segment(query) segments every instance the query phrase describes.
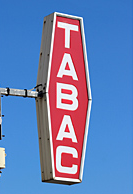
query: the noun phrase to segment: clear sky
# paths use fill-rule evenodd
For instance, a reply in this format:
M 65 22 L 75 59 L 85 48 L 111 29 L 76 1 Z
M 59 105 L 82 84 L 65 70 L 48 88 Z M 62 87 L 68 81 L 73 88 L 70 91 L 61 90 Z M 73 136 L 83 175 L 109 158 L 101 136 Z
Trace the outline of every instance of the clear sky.
M 88 0 L 63 0 L 51 0 L 47 1 L 43 0 L 14 0 L 10 1 L 4 0 L 0 0 L 0 87 L 6 87 L 22 89 L 32 89 L 36 84 L 43 23 L 43 18 L 55 11 L 59 12 L 83 17 L 84 21 L 85 33 L 88 59 L 93 103 L 92 107 L 86 153 L 83 178 L 83 182 L 76 185 L 70 186 L 51 184 L 41 182 L 41 176 L 38 137 L 35 100 L 18 97 L 2 97 L 2 112 L 5 116 L 3 119 L 3 132 L 6 136 L 0 143 L 0 147 L 5 147 L 7 155 L 6 160 L 6 169 L 4 169 L 0 181 L 0 194 L 42 194 L 40 193 L 77 194 L 81 193 L 88 194 L 132 194 L 132 102 L 132 12 L 132 0 L 96 0 L 92 1 Z

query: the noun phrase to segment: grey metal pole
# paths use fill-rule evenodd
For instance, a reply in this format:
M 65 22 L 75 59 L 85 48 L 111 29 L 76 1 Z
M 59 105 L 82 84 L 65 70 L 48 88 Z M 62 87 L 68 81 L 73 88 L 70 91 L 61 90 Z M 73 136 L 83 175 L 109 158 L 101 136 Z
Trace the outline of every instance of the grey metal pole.
M 0 88 L 0 92 L 2 95 L 6 95 L 6 96 L 10 95 L 11 96 L 16 96 L 25 97 L 34 98 L 38 97 L 38 92 L 37 91 L 33 91 L 25 89 L 24 90 L 18 89 L 4 88 Z
M 0 88 L 0 140 L 2 140 L 2 119 L 1 104 L 1 95 L 11 96 L 26 97 L 31 98 L 35 98 L 39 96 L 39 92 L 25 89 L 23 90 L 19 89 L 5 88 Z M 3 155 L 3 150 L 4 152 L 5 148 L 0 148 L 0 176 L 1 178 L 1 173 L 2 173 L 1 169 L 5 168 L 5 151 Z M 37 87 L 33 88 L 34 89 Z M 41 94 L 42 96 L 42 93 Z

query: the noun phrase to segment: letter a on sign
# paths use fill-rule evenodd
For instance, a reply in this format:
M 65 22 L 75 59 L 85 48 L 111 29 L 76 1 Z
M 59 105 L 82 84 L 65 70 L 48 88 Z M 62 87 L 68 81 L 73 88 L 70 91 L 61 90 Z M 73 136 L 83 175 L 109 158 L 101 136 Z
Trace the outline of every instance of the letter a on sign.
M 43 183 L 44 182 L 66 184 L 71 185 L 82 181 L 87 139 L 89 123 L 91 104 L 92 99 L 91 94 L 89 75 L 85 41 L 83 23 L 83 19 L 80 17 L 63 14 L 56 12 L 44 18 L 42 38 L 38 71 L 37 82 L 39 94 L 40 94 L 36 99 L 37 120 L 38 126 L 39 146 L 40 152 L 41 174 Z

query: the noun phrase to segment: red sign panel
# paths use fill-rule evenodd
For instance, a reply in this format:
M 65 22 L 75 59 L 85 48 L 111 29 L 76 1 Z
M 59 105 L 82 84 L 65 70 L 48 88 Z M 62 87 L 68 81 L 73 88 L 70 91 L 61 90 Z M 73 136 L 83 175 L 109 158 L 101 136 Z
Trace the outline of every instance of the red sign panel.
M 51 119 L 51 125 L 53 145 L 53 154 L 55 173 L 55 177 L 59 177 L 75 179 L 79 179 L 80 168 L 85 128 L 86 123 L 86 119 L 88 104 L 88 96 L 86 78 L 82 40 L 80 24 L 79 20 L 72 19 L 64 17 L 57 16 L 55 26 L 55 33 L 54 37 L 53 48 L 50 77 L 48 93 L 49 95 L 50 115 Z
M 86 54 L 84 38 L 82 18 L 55 13 L 53 21 L 52 38 L 51 46 L 50 50 L 48 70 L 48 75 L 46 89 L 46 95 L 48 114 L 48 118 L 50 138 L 50 144 L 52 167 L 53 180 L 58 181 L 68 182 L 72 184 L 75 182 L 81 182 L 82 176 L 83 167 L 85 151 L 89 117 L 90 109 L 90 104 L 91 97 L 89 80 L 87 59 Z

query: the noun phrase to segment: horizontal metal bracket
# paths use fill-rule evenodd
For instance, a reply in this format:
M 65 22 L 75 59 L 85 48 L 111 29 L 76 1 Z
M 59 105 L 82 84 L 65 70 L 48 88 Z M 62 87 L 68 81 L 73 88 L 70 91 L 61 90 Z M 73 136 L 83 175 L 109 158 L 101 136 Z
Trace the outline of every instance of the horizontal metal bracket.
M 10 95 L 11 96 L 16 96 L 25 97 L 34 98 L 38 97 L 38 92 L 37 91 L 33 91 L 24 89 L 25 90 L 18 89 L 4 88 L 0 88 L 0 91 L 1 95 L 6 95 L 6 96 Z

